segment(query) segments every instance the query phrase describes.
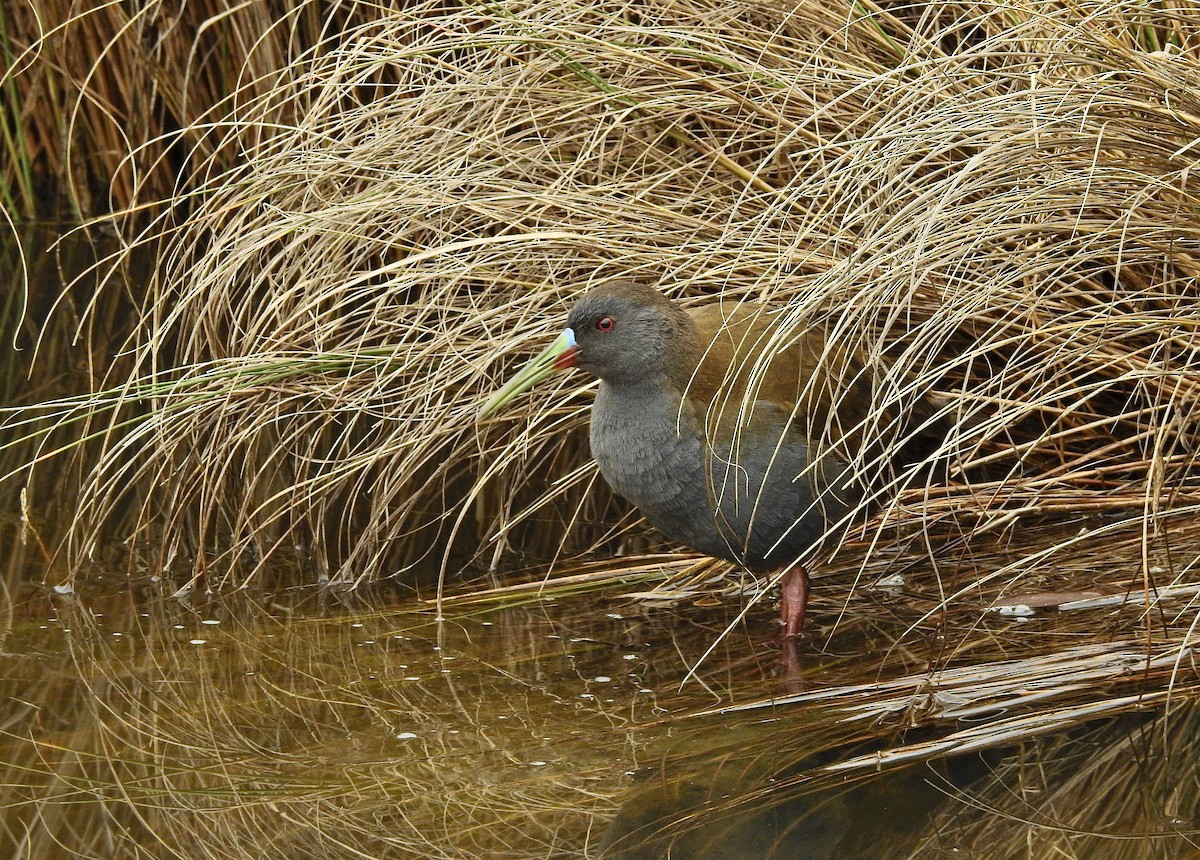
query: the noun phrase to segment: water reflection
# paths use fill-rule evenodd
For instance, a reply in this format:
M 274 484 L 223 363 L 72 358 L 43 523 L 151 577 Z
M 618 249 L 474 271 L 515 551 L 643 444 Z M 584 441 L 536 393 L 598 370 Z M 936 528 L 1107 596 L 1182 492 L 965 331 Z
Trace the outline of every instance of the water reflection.
M 788 759 L 798 747 L 820 747 L 824 737 L 796 738 L 797 726 L 786 716 L 761 725 L 724 726 L 709 733 L 711 750 L 701 751 L 703 740 L 692 736 L 683 749 L 666 745 L 658 763 L 641 771 L 602 840 L 598 855 L 603 860 L 828 860 L 860 857 L 875 860 L 1044 857 L 1097 858 L 1200 858 L 1200 819 L 1196 815 L 1200 789 L 1193 756 L 1200 726 L 1200 708 L 1194 702 L 1171 713 L 1143 710 L 1078 725 L 1060 732 L 967 754 L 924 757 L 915 764 L 886 768 L 882 762 L 900 747 L 934 747 L 951 732 L 924 729 L 902 732 L 877 741 L 823 749 L 794 762 Z M 868 760 L 878 755 L 879 771 L 845 770 L 846 762 Z
M 466 857 L 993 857 L 1050 856 L 1193 857 L 1197 786 L 1194 763 L 1200 720 L 1191 701 L 1194 672 L 1177 669 L 1173 700 L 1146 696 L 1145 715 L 1094 723 L 1067 718 L 979 756 L 948 756 L 936 743 L 1055 705 L 1022 671 L 1062 677 L 1062 705 L 1135 694 L 1147 676 L 1139 644 L 1096 643 L 1087 661 L 1064 650 L 1072 619 L 994 623 L 991 651 L 961 665 L 953 687 L 932 674 L 946 642 L 912 634 L 904 617 L 859 612 L 804 653 L 805 693 L 797 698 L 781 671 L 772 612 L 733 629 L 684 685 L 680 683 L 741 609 L 742 602 L 645 610 L 615 594 L 560 596 L 494 606 L 451 601 L 438 613 L 407 589 L 359 593 L 347 601 L 315 589 L 176 600 L 169 584 L 98 575 L 72 600 L 11 578 L 0 685 L 4 698 L 0 774 L 9 801 L 0 815 L 0 843 L 15 856 L 61 856 L 62 847 L 89 856 L 136 857 L 142 845 L 170 845 L 185 856 Z M 1090 671 L 1078 684 L 1049 655 L 1067 653 L 1066 663 Z M 912 758 L 894 758 L 903 743 Z
M 664 764 L 639 777 L 639 785 L 625 801 L 602 841 L 600 856 L 609 860 L 692 860 L 782 860 L 787 857 L 814 860 L 855 857 L 904 858 L 928 831 L 934 812 L 949 803 L 951 793 L 961 791 L 988 772 L 988 758 L 977 754 L 957 756 L 866 776 L 832 779 L 822 769 L 835 762 L 870 752 L 871 747 L 858 746 L 821 752 L 783 769 L 772 769 L 769 756 L 753 757 L 737 751 L 699 764 L 692 762 L 678 766 Z M 771 726 L 742 731 L 747 749 L 777 746 L 763 731 L 777 735 L 781 727 Z M 960 847 L 948 844 L 941 849 L 951 852 Z

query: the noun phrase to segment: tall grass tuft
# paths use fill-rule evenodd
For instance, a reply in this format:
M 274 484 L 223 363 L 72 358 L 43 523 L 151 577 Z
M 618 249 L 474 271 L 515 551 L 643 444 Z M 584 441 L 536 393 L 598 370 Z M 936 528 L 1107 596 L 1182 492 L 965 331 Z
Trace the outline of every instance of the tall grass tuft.
M 188 2 L 80 3 L 69 0 L 32 0 L 8 4 L 0 11 L 0 149 L 7 157 L 0 165 L 0 194 L 8 211 L 25 218 L 125 216 L 152 201 L 187 195 L 210 171 L 227 169 L 238 161 L 242 139 L 225 137 L 219 132 L 245 99 L 266 98 L 293 56 L 304 46 L 334 45 L 339 27 L 360 24 L 377 13 L 354 4 L 305 2 L 274 7 L 217 0 L 192 0 Z
M 688 302 L 758 300 L 789 309 L 790 331 L 820 319 L 890 367 L 895 399 L 933 387 L 960 428 L 945 448 L 955 465 L 944 487 L 908 483 L 878 525 L 1001 531 L 1043 513 L 1116 513 L 1151 546 L 1200 502 L 1196 433 L 1200 385 L 1200 192 L 1193 172 L 1200 135 L 1200 36 L 1191 2 L 942 4 L 646 2 L 638 5 L 533 0 L 462 6 L 425 2 L 390 10 L 303 3 L 273 22 L 257 7 L 208 18 L 194 33 L 219 42 L 175 56 L 178 90 L 159 94 L 181 127 L 167 136 L 118 137 L 67 151 L 123 151 L 112 194 L 124 201 L 122 267 L 137 250 L 153 255 L 154 267 L 134 284 L 137 317 L 118 351 L 130 361 L 87 396 L 44 405 L 44 417 L 103 449 L 83 470 L 82 503 L 69 537 L 69 562 L 76 570 L 117 525 L 183 581 L 245 582 L 263 574 L 268 560 L 297 565 L 300 577 L 353 580 L 511 559 L 516 551 L 582 553 L 630 525 L 589 466 L 581 431 L 588 399 L 579 376 L 545 389 L 508 414 L 477 425 L 472 416 L 499 380 L 559 327 L 568 301 L 592 284 L 617 275 L 650 281 Z M 83 78 L 95 97 L 114 67 L 99 51 Z M 142 179 L 171 159 L 178 154 L 174 195 Z M 226 79 L 209 73 L 209 59 L 235 45 Z

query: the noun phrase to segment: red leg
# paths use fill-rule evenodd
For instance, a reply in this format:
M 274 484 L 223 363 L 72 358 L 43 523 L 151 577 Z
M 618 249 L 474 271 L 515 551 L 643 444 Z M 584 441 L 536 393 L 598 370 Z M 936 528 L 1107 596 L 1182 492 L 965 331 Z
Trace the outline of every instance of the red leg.
M 781 581 L 781 617 L 784 627 L 784 639 L 796 639 L 803 629 L 808 595 L 808 574 L 802 566 L 796 566 L 789 569 L 784 575 Z

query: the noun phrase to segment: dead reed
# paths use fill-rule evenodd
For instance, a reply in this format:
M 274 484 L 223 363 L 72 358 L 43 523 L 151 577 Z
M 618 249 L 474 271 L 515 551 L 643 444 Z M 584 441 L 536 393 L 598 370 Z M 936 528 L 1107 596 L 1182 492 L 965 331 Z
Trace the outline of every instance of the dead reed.
M 514 362 L 557 328 L 567 300 L 593 282 L 617 275 L 647 279 L 693 301 L 759 299 L 790 309 L 794 327 L 819 317 L 892 365 L 899 399 L 933 385 L 965 420 L 952 447 L 962 468 L 986 465 L 988 477 L 901 492 L 886 521 L 908 527 L 950 517 L 956 529 L 1002 529 L 1043 513 L 1123 512 L 1152 540 L 1197 505 L 1198 239 L 1193 149 L 1200 127 L 1192 4 L 1125 5 L 800 5 L 689 3 L 638 7 L 533 2 L 457 8 L 425 3 L 363 19 L 329 12 L 323 41 L 280 41 L 288 23 L 313 22 L 318 6 L 304 3 L 276 23 L 214 14 L 194 30 L 253 45 L 221 99 L 209 85 L 210 111 L 188 120 L 174 140 L 190 142 L 175 197 L 134 182 L 117 221 L 127 249 L 105 265 L 114 275 L 137 248 L 156 260 L 132 297 L 139 314 L 115 349 L 133 364 L 100 381 L 95 394 L 42 407 L 68 436 L 102 439 L 103 454 L 84 463 L 83 502 L 69 541 L 74 570 L 112 530 L 163 548 L 154 563 L 182 578 L 251 579 L 266 560 L 291 560 L 308 577 L 361 580 L 425 565 L 450 570 L 475 557 L 499 565 L 511 544 L 530 552 L 587 551 L 620 516 L 587 464 L 579 432 L 586 403 L 578 378 L 483 426 L 471 421 L 479 402 Z M 159 137 L 127 143 L 125 164 L 158 163 Z M 114 65 L 98 50 L 88 78 L 97 102 Z M 114 295 L 116 280 L 97 293 L 89 319 Z M 84 12 L 63 27 L 100 26 Z M 27 74 L 43 55 L 25 52 Z

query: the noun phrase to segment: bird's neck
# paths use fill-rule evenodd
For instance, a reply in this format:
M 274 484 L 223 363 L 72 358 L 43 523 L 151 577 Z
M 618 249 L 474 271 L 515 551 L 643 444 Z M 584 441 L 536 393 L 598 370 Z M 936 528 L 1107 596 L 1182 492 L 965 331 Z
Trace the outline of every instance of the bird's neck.
M 691 416 L 682 416 L 686 380 L 682 385 L 665 369 L 648 368 L 641 374 L 632 374 L 616 379 L 602 379 L 593 408 L 593 425 L 610 425 L 610 429 L 620 428 L 621 434 L 630 432 L 675 435 L 682 420 L 686 424 Z
M 679 400 L 681 389 L 670 373 L 665 370 L 645 369 L 639 373 L 601 380 L 600 391 L 611 397 L 627 402 L 669 400 Z
M 682 440 L 699 438 L 699 431 L 695 418 L 679 391 L 664 373 L 618 382 L 602 380 L 591 413 L 590 439 L 592 452 L 606 478 L 620 494 L 640 505 L 652 504 L 653 489 L 644 485 L 644 464 L 656 462 L 678 447 Z M 689 464 L 700 466 L 701 457 L 689 458 Z

